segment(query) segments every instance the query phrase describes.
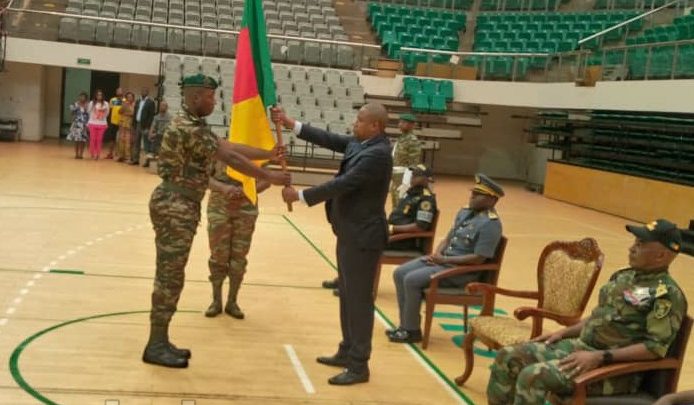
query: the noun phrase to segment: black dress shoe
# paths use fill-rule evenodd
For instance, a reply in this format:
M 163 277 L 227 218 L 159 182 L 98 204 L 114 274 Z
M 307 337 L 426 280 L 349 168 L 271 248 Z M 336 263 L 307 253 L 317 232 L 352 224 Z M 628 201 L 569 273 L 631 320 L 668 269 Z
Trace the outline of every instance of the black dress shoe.
M 390 329 L 386 329 L 385 333 L 388 338 L 389 336 L 389 338 L 395 334 L 397 332 L 401 330 L 402 330 L 399 326 L 398 328 Z
M 366 371 L 359 373 L 348 370 L 350 369 L 345 369 L 343 372 L 332 377 L 328 379 L 329 384 L 334 385 L 351 385 L 359 383 L 363 383 L 368 382 L 369 378 L 369 373 L 370 372 Z
M 188 367 L 188 359 L 177 355 L 171 350 L 167 342 L 159 342 L 150 344 L 145 348 L 142 359 L 146 363 L 158 365 L 166 367 L 177 368 L 184 368 Z
M 338 279 L 336 278 L 332 280 L 326 280 L 322 282 L 322 287 L 328 289 L 334 289 L 338 288 Z
M 417 330 L 411 331 L 401 329 L 396 331 L 391 335 L 388 336 L 391 342 L 400 343 L 416 343 L 422 341 L 422 335 L 421 330 Z
M 345 368 L 348 364 L 348 360 L 346 356 L 341 356 L 335 355 L 333 356 L 323 356 L 317 357 L 316 361 L 321 364 L 337 367 Z

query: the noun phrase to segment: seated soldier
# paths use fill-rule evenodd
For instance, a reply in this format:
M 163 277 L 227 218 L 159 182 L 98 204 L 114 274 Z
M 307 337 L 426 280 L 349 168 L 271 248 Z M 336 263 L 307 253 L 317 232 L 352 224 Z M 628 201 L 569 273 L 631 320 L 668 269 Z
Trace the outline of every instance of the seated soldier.
M 424 256 L 408 262 L 398 267 L 393 274 L 398 301 L 400 322 L 398 328 L 386 330 L 386 334 L 391 342 L 402 343 L 412 343 L 421 341 L 422 337 L 420 325 L 421 320 L 420 311 L 423 290 L 430 285 L 431 275 L 448 268 L 469 264 L 479 264 L 494 258 L 497 246 L 502 236 L 501 222 L 494 208 L 499 198 L 504 195 L 503 188 L 482 173 L 475 176 L 475 185 L 471 192 L 468 208 L 460 210 L 449 233 L 430 256 Z M 450 278 L 442 281 L 441 285 L 445 287 L 463 287 L 472 281 L 482 281 L 485 272 L 474 272 Z
M 568 396 L 573 390 L 573 378 L 596 368 L 613 362 L 654 360 L 665 357 L 677 334 L 687 310 L 685 296 L 668 272 L 668 267 L 681 249 L 681 233 L 674 224 L 663 218 L 641 227 L 629 225 L 625 228 L 637 238 L 629 250 L 629 267 L 614 273 L 607 284 L 600 289 L 598 305 L 587 319 L 556 332 L 540 336 L 527 343 L 506 347 L 500 350 L 492 367 L 487 392 L 488 404 L 544 404 L 547 392 Z M 638 373 L 611 378 L 588 386 L 589 395 L 602 395 L 634 393 L 638 388 L 644 375 Z
M 394 211 L 389 215 L 388 222 L 391 226 L 391 234 L 410 232 L 425 232 L 431 229 L 437 209 L 435 196 L 429 188 L 429 183 L 433 182 L 432 173 L 424 164 L 409 168 L 411 175 L 410 186 Z M 419 239 L 411 239 L 387 243 L 385 250 L 419 250 L 423 252 L 423 241 Z M 327 280 L 322 283 L 322 287 L 334 290 L 335 295 L 339 294 L 337 287 L 337 277 L 333 280 Z

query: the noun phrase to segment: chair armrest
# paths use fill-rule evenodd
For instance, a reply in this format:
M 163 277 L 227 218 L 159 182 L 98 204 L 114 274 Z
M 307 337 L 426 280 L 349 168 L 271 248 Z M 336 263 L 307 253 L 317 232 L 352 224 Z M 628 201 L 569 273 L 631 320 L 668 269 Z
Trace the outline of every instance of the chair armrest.
M 481 292 L 484 294 L 497 294 L 521 298 L 534 299 L 539 299 L 539 291 L 519 291 L 503 289 L 493 285 L 485 283 L 479 283 L 475 282 L 467 285 L 467 289 L 471 292 Z
M 459 275 L 473 272 L 486 271 L 497 271 L 499 268 L 498 264 L 480 264 L 478 265 L 466 265 L 449 268 L 435 273 L 430 276 L 432 283 L 435 279 L 438 283 L 439 280 Z
M 575 316 L 569 316 L 558 314 L 558 313 L 535 307 L 518 307 L 514 312 L 514 316 L 521 321 L 529 317 L 534 317 L 545 318 L 550 319 L 559 323 L 563 325 L 571 325 L 576 323 L 581 320 L 581 315 L 579 314 Z
M 665 359 L 645 361 L 623 362 L 612 364 L 594 369 L 578 376 L 574 380 L 577 387 L 581 386 L 585 387 L 587 384 L 608 378 L 639 372 L 662 369 L 676 369 L 678 366 L 678 360 L 673 358 L 665 358 Z
M 388 242 L 393 242 L 411 239 L 420 238 L 430 238 L 434 237 L 434 233 L 428 231 L 426 232 L 407 232 L 392 234 L 389 237 Z

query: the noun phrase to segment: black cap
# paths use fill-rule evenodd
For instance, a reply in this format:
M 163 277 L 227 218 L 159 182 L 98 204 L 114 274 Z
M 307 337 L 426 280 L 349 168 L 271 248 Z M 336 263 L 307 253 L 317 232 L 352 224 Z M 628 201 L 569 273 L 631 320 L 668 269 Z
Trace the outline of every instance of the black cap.
M 432 171 L 423 164 L 418 164 L 418 165 L 410 167 L 409 169 L 412 173 L 412 177 L 419 176 L 425 176 L 423 177 L 431 178 L 433 175 Z
M 665 219 L 658 219 L 643 226 L 627 225 L 626 229 L 640 240 L 647 242 L 652 242 L 657 241 L 670 250 L 674 252 L 679 253 L 681 249 L 682 239 L 681 233 L 675 224 Z

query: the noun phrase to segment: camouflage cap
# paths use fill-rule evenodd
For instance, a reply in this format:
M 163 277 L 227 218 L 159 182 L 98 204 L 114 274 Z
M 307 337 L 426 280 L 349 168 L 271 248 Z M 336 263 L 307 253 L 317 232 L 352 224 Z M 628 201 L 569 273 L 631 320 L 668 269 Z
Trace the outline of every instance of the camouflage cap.
M 181 88 L 185 88 L 200 87 L 207 88 L 215 90 L 218 86 L 217 81 L 211 77 L 204 75 L 199 73 L 199 74 L 188 76 L 182 79 L 180 83 Z
M 428 178 L 432 177 L 433 174 L 431 170 L 423 164 L 418 164 L 418 165 L 410 167 L 409 169 L 412 173 L 412 177 L 419 176 L 423 176 Z
M 649 242 L 657 241 L 670 250 L 677 253 L 681 251 L 682 236 L 680 231 L 675 224 L 665 219 L 658 219 L 649 223 L 644 226 L 626 225 L 626 229 L 640 240 L 642 241 Z
M 504 192 L 502 187 L 487 176 L 481 173 L 475 174 L 475 185 L 472 191 L 499 198 L 504 196 Z
M 417 121 L 416 117 L 412 114 L 406 113 L 399 115 L 399 119 L 403 121 L 411 122 L 415 122 Z

